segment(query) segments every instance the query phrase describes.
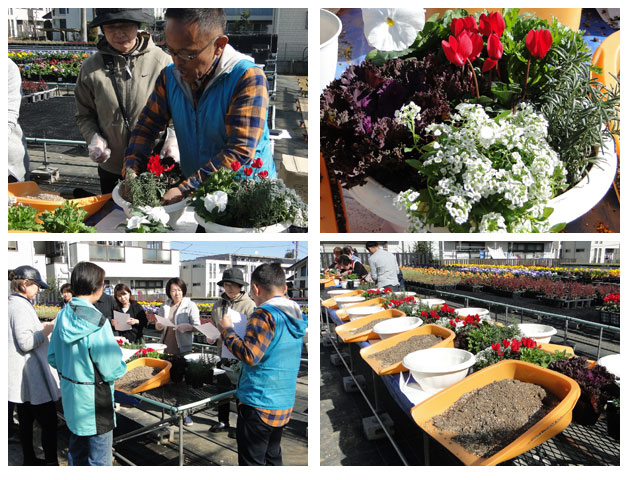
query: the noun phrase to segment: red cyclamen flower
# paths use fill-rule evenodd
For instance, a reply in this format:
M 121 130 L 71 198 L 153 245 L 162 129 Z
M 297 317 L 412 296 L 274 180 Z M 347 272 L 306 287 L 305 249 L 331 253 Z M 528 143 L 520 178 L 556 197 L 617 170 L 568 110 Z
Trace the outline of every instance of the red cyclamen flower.
M 496 66 L 498 61 L 502 57 L 503 51 L 503 46 L 497 34 L 493 33 L 488 37 L 487 46 L 487 50 L 489 58 L 486 59 L 484 63 L 482 69 L 482 73 L 490 70 Z
M 246 176 L 250 176 L 253 173 L 253 169 L 248 167 L 247 167 L 243 169 L 243 170 Z
M 469 16 L 462 18 L 456 18 L 452 20 L 451 25 L 451 31 L 453 35 L 457 37 L 460 33 L 464 31 L 468 31 L 472 33 L 478 33 L 478 29 L 476 21 L 473 16 Z
M 535 30 L 531 29 L 527 35 L 525 43 L 527 48 L 532 56 L 537 59 L 543 59 L 548 52 L 553 42 L 552 36 L 549 30 L 545 29 Z
M 265 171 L 258 173 L 259 178 L 262 179 L 267 178 L 268 176 L 268 172 L 266 169 Z
M 488 36 L 492 33 L 495 33 L 500 38 L 505 29 L 505 22 L 500 12 L 494 12 L 489 15 L 482 14 L 479 18 L 479 30 L 484 36 Z
M 236 172 L 237 171 L 241 168 L 241 163 L 237 161 L 233 161 L 231 165 L 232 170 Z
M 253 160 L 252 165 L 255 168 L 260 168 L 263 166 L 263 162 L 261 158 L 257 158 Z
M 147 165 L 147 170 L 155 175 L 159 177 L 162 173 L 170 171 L 174 168 L 174 164 L 167 168 L 163 166 L 160 160 L 160 156 L 158 154 L 150 156 L 149 161 Z

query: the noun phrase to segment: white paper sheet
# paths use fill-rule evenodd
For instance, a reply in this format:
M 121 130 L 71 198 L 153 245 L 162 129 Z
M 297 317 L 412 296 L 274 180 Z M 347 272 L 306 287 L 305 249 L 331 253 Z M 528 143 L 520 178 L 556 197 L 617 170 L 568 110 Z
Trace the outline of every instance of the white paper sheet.
M 243 339 L 245 335 L 245 331 L 247 323 L 247 318 L 245 315 L 237 312 L 229 307 L 227 313 L 229 315 L 233 323 L 233 327 L 237 335 L 242 339 Z M 222 348 L 221 357 L 229 359 L 234 359 L 236 358 L 223 344 Z
M 156 323 L 162 324 L 163 326 L 168 327 L 175 327 L 176 325 L 174 324 L 169 320 L 167 318 L 156 315 Z
M 131 318 L 129 314 L 117 311 L 114 311 L 114 317 L 113 319 L 116 323 L 116 331 L 126 331 L 131 330 L 131 325 L 127 324 L 127 321 Z
M 195 329 L 199 331 L 212 340 L 215 340 L 220 337 L 220 333 L 218 329 L 214 325 L 210 323 L 206 323 L 198 326 L 194 326 Z

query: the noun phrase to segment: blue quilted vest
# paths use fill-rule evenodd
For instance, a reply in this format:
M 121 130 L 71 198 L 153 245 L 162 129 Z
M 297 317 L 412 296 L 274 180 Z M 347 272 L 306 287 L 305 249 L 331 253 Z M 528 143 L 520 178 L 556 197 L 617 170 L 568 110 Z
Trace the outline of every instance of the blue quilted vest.
M 256 366 L 248 366 L 243 361 L 236 396 L 242 403 L 257 408 L 280 410 L 294 407 L 296 383 L 302 348 L 302 337 L 297 338 L 289 332 L 287 324 L 290 321 L 285 313 L 276 307 L 269 305 L 259 306 L 272 314 L 276 324 L 274 336 L 261 361 Z
M 166 69 L 166 84 L 168 100 L 178 141 L 182 172 L 187 177 L 191 176 L 224 148 L 228 139 L 226 134 L 225 117 L 228 111 L 234 91 L 242 75 L 248 69 L 256 66 L 253 62 L 243 59 L 236 64 L 231 71 L 221 74 L 210 87 L 205 90 L 195 109 L 193 105 L 180 86 L 174 76 L 174 64 L 169 65 Z M 267 170 L 270 178 L 277 177 L 270 144 L 268 126 L 265 118 L 263 133 L 256 147 L 256 152 L 254 158 L 262 158 L 263 166 L 260 171 Z M 238 175 L 240 179 L 246 178 L 241 168 Z

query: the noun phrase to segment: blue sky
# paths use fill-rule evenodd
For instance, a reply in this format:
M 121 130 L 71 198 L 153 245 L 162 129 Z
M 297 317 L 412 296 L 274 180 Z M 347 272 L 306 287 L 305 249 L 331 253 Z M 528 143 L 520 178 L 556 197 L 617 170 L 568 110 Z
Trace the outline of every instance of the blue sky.
M 250 254 L 284 257 L 286 250 L 295 250 L 295 242 L 285 241 L 271 242 L 273 241 L 262 242 L 258 241 L 238 242 L 200 242 L 196 241 L 192 242 L 171 242 L 171 248 L 180 251 L 180 256 L 181 260 L 188 260 L 207 255 L 231 253 Z M 307 254 L 307 242 L 299 242 L 298 249 L 298 259 L 304 258 Z

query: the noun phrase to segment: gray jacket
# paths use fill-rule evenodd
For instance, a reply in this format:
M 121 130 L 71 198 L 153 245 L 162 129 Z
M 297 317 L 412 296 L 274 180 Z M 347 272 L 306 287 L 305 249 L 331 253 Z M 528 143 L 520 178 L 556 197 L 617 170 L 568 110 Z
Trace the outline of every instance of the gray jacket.
M 21 88 L 21 76 L 17 65 L 10 59 L 8 59 L 8 174 L 13 176 L 19 181 L 28 180 L 29 163 L 29 159 L 26 148 L 26 141 L 25 136 L 18 122 L 22 95 Z
M 126 129 L 114 88 L 104 61 L 103 54 L 113 55 L 115 69 L 115 77 L 132 130 L 153 89 L 157 78 L 163 68 L 171 63 L 171 57 L 154 44 L 149 34 L 145 32 L 138 32 L 139 44 L 137 49 L 125 56 L 113 49 L 103 37 L 97 45 L 99 51 L 84 61 L 78 76 L 74 94 L 77 108 L 76 120 L 83 138 L 89 143 L 95 132 L 106 140 L 111 151 L 111 157 L 99 166 L 108 172 L 120 175 L 122 170 L 124 156 L 130 137 L 130 132 Z
M 399 285 L 398 276 L 398 272 L 399 268 L 395 256 L 391 253 L 379 248 L 375 253 L 370 256 L 368 261 L 370 269 L 370 275 L 375 282 L 377 282 L 377 287 L 382 288 L 388 286 L 395 286 Z
M 23 296 L 17 294 L 9 296 L 8 315 L 9 324 L 8 345 L 8 401 L 16 403 L 24 403 L 29 402 L 34 405 L 38 405 L 52 401 L 56 401 L 60 398 L 59 381 L 56 372 L 51 369 L 47 359 L 49 340 L 42 332 L 43 328 L 31 302 Z
M 189 297 L 184 297 L 176 313 L 174 321 L 175 325 L 188 324 L 195 326 L 201 325 L 199 311 L 197 306 Z M 192 352 L 193 335 L 194 331 L 186 332 L 175 331 L 177 344 L 180 352 L 183 355 Z M 173 304 L 172 300 L 169 299 L 159 307 L 158 315 L 163 317 L 168 318 Z M 161 341 L 163 342 L 167 332 L 166 327 L 162 332 L 161 337 Z

